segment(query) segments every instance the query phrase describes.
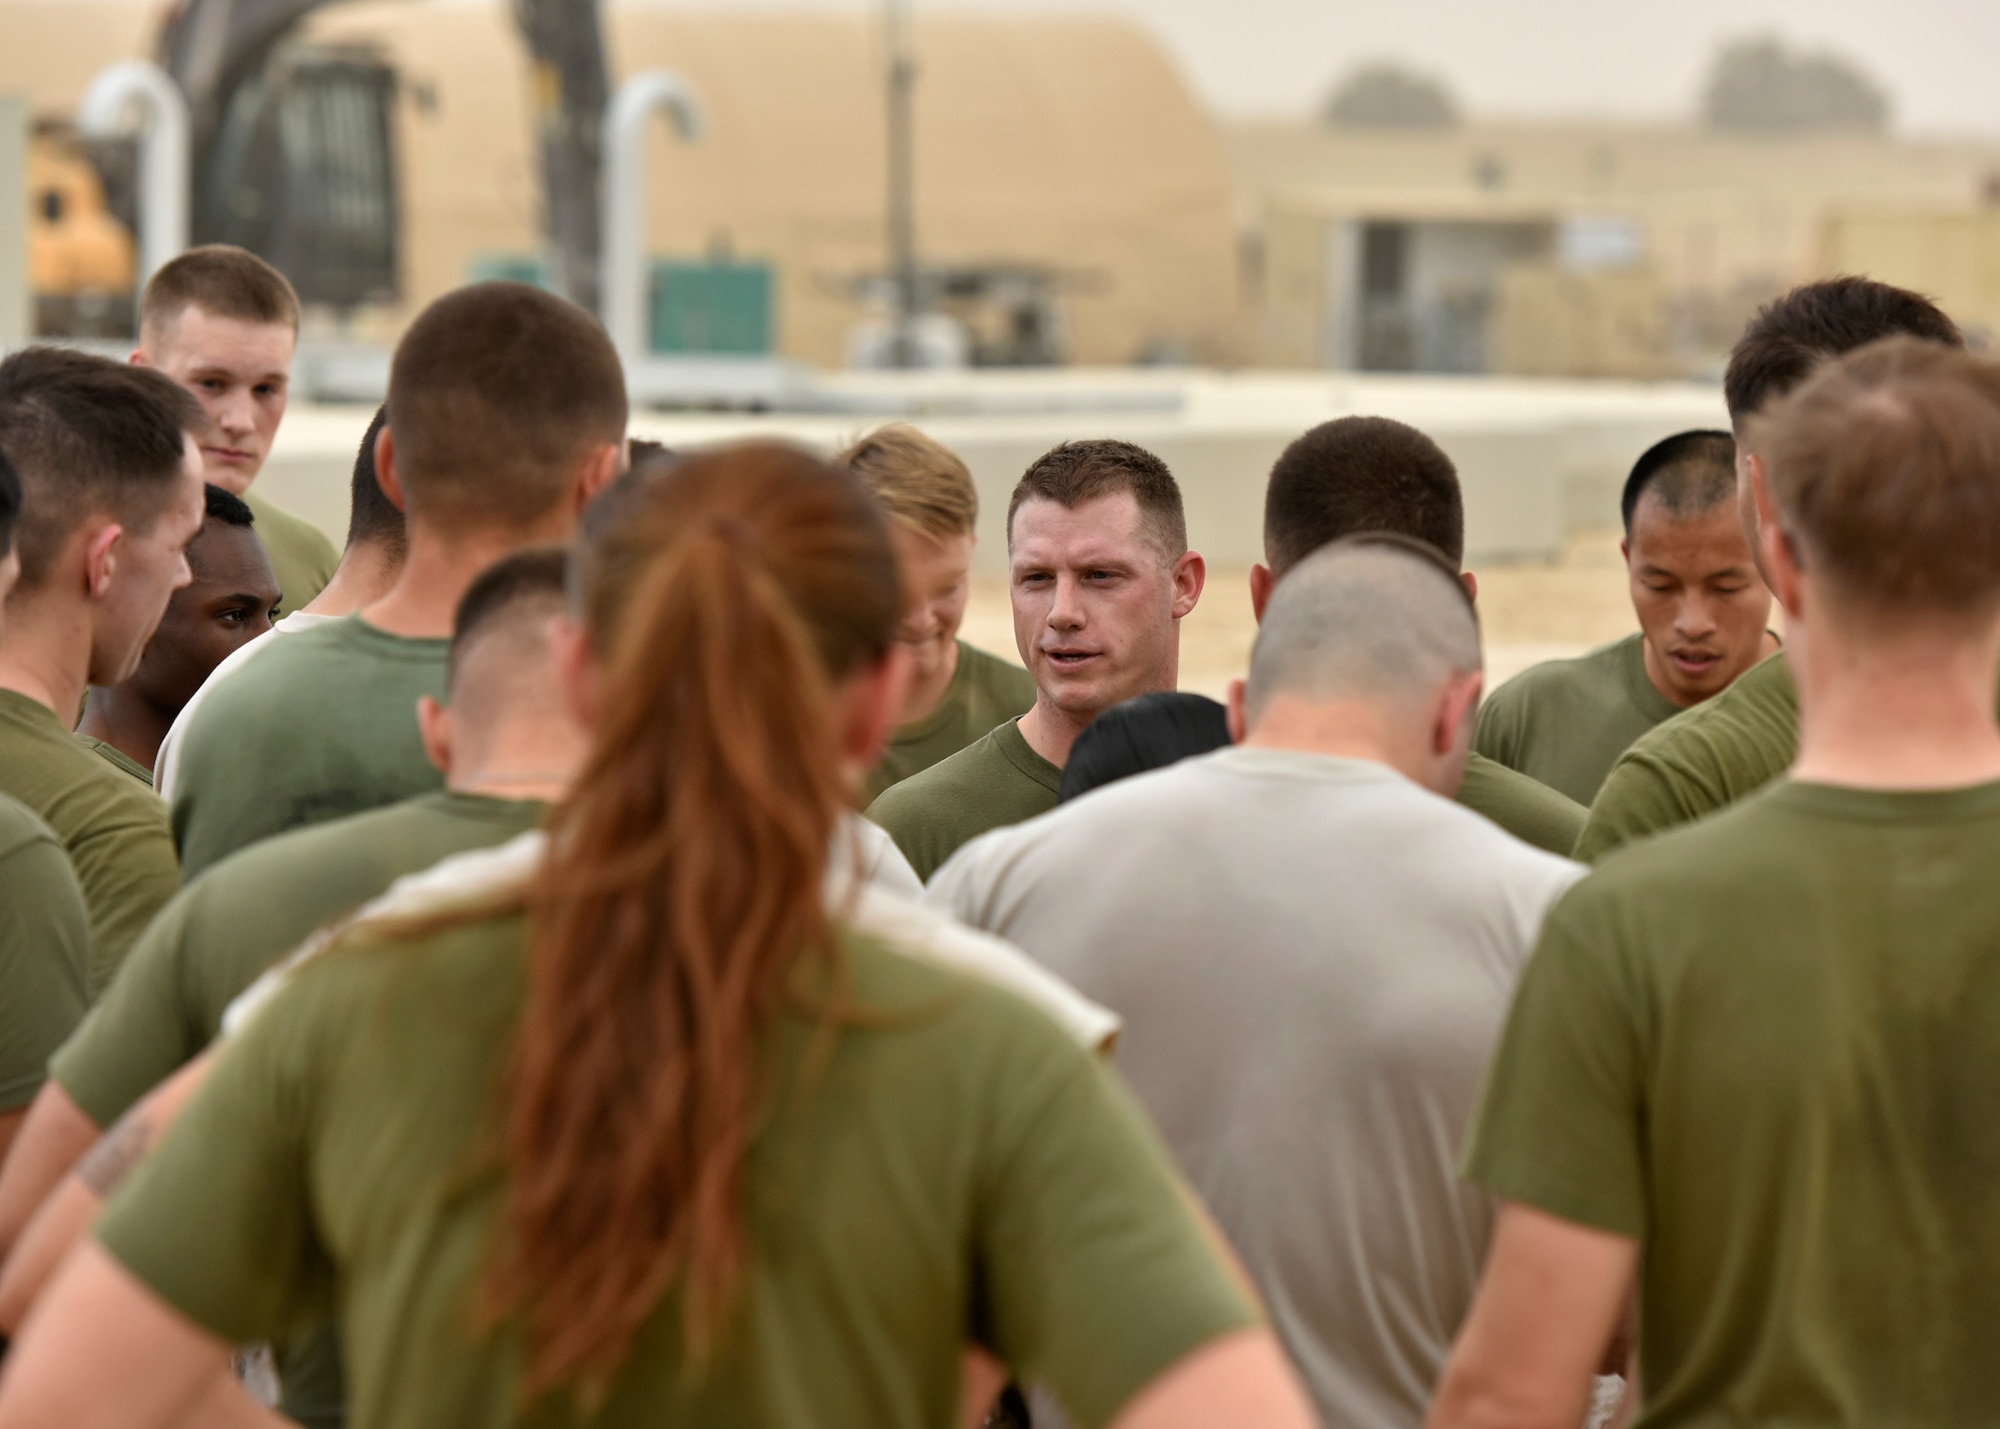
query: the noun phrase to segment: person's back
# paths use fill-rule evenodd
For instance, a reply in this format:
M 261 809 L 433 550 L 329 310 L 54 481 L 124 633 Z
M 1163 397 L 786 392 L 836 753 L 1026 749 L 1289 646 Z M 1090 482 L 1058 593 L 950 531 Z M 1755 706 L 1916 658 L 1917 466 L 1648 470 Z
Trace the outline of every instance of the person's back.
M 1524 844 L 1401 770 L 1359 751 L 1280 736 L 1283 692 L 1309 686 L 1279 667 L 1301 626 L 1371 621 L 1389 643 L 1411 632 L 1354 587 L 1406 555 L 1356 554 L 1337 547 L 1291 574 L 1275 598 L 1252 668 L 1248 743 L 1118 782 L 1042 818 L 978 839 L 938 872 L 926 896 L 972 924 L 1016 943 L 1124 1021 L 1117 1061 L 1257 1285 L 1328 1424 L 1414 1426 L 1476 1285 L 1491 1212 L 1485 1198 L 1457 1183 L 1453 1162 L 1517 976 L 1545 909 L 1581 870 Z M 1476 634 L 1446 572 L 1418 571 L 1434 610 L 1459 624 L 1461 655 L 1477 669 Z
M 1645 1423 L 1959 1426 L 1991 1422 L 2000 1339 L 2000 1235 L 1990 1203 L 2000 1061 L 2000 899 L 1989 872 L 2000 851 L 2000 732 L 1992 717 L 2000 610 L 2000 369 L 1940 345 L 1897 337 L 1838 359 L 1753 424 L 1768 465 L 1757 481 L 1766 571 L 1791 623 L 1803 733 L 1794 775 L 1722 812 L 1615 853 L 1555 909 L 1522 982 L 1466 1158 L 1467 1175 L 1504 1202 L 1479 1304 L 1441 1394 L 1438 1425 L 1486 1423 L 1482 1400 L 1572 1404 L 1636 1287 Z
M 181 737 L 172 815 L 183 866 L 191 874 L 264 837 L 435 789 L 438 777 L 424 755 L 414 714 L 418 699 L 442 697 L 453 606 L 482 569 L 515 549 L 567 541 L 582 507 L 622 466 L 626 395 L 616 353 L 595 320 L 559 298 L 516 284 L 482 284 L 458 290 L 432 304 L 404 336 L 392 365 L 386 427 L 377 440 L 376 475 L 407 513 L 408 551 L 393 588 L 358 614 L 278 640 L 211 693 Z
M 1792 763 L 1798 748 L 1797 693 L 1787 664 L 1767 659 L 1721 695 L 1658 726 L 1634 744 L 1605 777 L 1577 845 L 1577 855 L 1593 862 L 1618 847 L 1715 812 L 1769 782 Z M 1845 277 L 1805 285 L 1768 305 L 1755 316 L 1733 349 L 1723 388 L 1737 439 L 1738 503 L 1754 555 L 1758 550 L 1758 519 L 1750 492 L 1764 461 L 1748 431 L 1756 416 L 1798 386 L 1826 361 L 1879 339 L 1900 334 L 1959 348 L 1964 340 L 1951 319 L 1921 295 L 1865 279 Z

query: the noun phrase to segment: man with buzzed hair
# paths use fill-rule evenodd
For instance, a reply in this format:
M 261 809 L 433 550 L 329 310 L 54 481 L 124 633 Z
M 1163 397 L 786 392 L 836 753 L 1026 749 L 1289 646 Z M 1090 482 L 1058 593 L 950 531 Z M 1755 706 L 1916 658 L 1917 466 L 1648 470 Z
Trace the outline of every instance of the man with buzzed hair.
M 207 696 L 184 737 L 171 810 L 183 864 L 190 875 L 261 838 L 399 800 L 438 786 L 413 713 L 419 696 L 443 694 L 453 608 L 478 574 L 498 558 L 524 547 L 568 542 L 584 505 L 624 466 L 627 399 L 617 354 L 595 318 L 560 298 L 522 284 L 492 283 L 464 287 L 432 303 L 404 335 L 392 363 L 386 425 L 377 440 L 374 466 L 383 489 L 406 513 L 408 552 L 393 588 L 361 613 L 283 638 Z
M 1062 767 L 1076 738 L 1102 710 L 1139 694 L 1176 688 L 1180 621 L 1196 607 L 1206 574 L 1202 557 L 1189 549 L 1180 491 L 1161 459 L 1129 442 L 1099 440 L 1063 443 L 1032 463 L 1011 495 L 1008 517 L 1010 591 L 1017 645 L 1038 692 L 1033 708 L 954 755 L 888 790 L 869 807 L 868 816 L 891 834 L 920 877 L 927 878 L 961 845 L 982 832 L 1044 813 L 1058 803 Z
M 300 304 L 291 284 L 276 268 L 241 247 L 216 244 L 192 248 L 161 267 L 148 282 L 141 299 L 139 342 L 130 361 L 160 370 L 196 397 L 208 420 L 199 440 L 206 479 L 250 504 L 282 589 L 284 611 L 297 611 L 313 600 L 331 579 L 339 558 L 327 536 L 315 526 L 251 490 L 267 459 L 288 404 L 290 372 L 300 328 Z
M 396 879 L 466 850 L 496 845 L 539 824 L 577 766 L 585 744 L 563 701 L 554 663 L 555 626 L 566 610 L 566 558 L 560 550 L 534 549 L 507 557 L 477 578 L 459 605 L 449 660 L 449 704 L 426 698 L 416 717 L 446 787 L 391 806 L 272 838 L 218 863 L 176 895 L 139 941 L 119 978 L 56 1056 L 21 1137 L 20 1153 L 0 1170 L 0 1254 L 10 1252 L 35 1209 L 124 1112 L 216 1038 L 225 1009 L 258 975 L 320 928 L 384 891 Z M 340 1423 L 342 1400 L 339 1366 L 323 1344 L 312 1357 L 284 1359 L 287 1415 L 308 1427 Z M 0 1277 L 0 1327 L 12 1333 L 50 1265 L 31 1250 Z M 88 1188 L 77 1182 L 70 1197 L 89 1199 Z
M 1835 360 L 1747 422 L 1764 569 L 1795 635 L 1786 648 L 1800 703 L 1799 748 L 1790 778 L 1722 812 L 1615 853 L 1555 909 L 1521 983 L 1465 1160 L 1469 1178 L 1503 1202 L 1481 1290 L 1432 1414 L 1434 1426 L 1575 1426 L 1593 1364 L 1637 1293 L 1644 1423 L 1971 1426 L 1991 1422 L 2000 1345 L 2000 1233 L 1992 1200 L 2000 1108 L 2000 727 L 1994 716 L 2000 638 L 2000 367 L 1941 344 L 1897 336 Z
M 1274 465 L 1266 488 L 1264 526 L 1265 563 L 1252 567 L 1250 580 L 1253 611 L 1260 621 L 1276 586 L 1291 569 L 1331 542 L 1371 532 L 1394 533 L 1426 543 L 1458 570 L 1464 552 L 1464 515 L 1459 479 L 1450 458 L 1425 434 L 1401 422 L 1381 417 L 1348 417 L 1320 424 L 1291 443 Z M 1584 824 L 1584 809 L 1571 799 L 1474 751 L 1469 757 L 1457 795 L 1460 802 L 1532 845 L 1567 856 Z M 1462 570 L 1458 576 L 1469 597 L 1477 597 L 1477 578 Z
M 1770 601 L 1737 513 L 1734 440 L 1728 431 L 1697 430 L 1669 436 L 1643 453 L 1626 481 L 1620 508 L 1626 536 L 1621 544 L 1640 632 L 1573 659 L 1546 662 L 1520 674 L 1489 697 L 1481 710 L 1475 750 L 1588 806 L 1624 749 L 1655 725 L 1718 694 L 1778 646 L 1767 627 Z
M 209 675 L 227 656 L 272 629 L 279 598 L 278 580 L 254 526 L 254 515 L 243 500 L 210 482 L 205 488 L 206 516 L 200 532 L 186 550 L 193 581 L 175 593 L 133 676 L 117 685 L 92 687 L 78 731 L 79 738 L 149 787 L 161 743 L 171 724 Z
M 107 983 L 127 949 L 181 881 L 164 808 L 152 793 L 78 741 L 72 732 L 88 686 L 120 683 L 134 672 L 175 591 L 191 579 L 184 551 L 204 521 L 203 485 L 195 437 L 203 418 L 188 394 L 160 375 L 69 350 L 31 346 L 0 361 L 0 446 L 20 476 L 25 498 L 16 534 L 21 579 L 7 599 L 4 629 L 0 631 L 0 790 L 30 808 L 60 836 L 83 889 L 91 917 L 93 991 Z
M 1124 1020 L 1117 1061 L 1261 1291 L 1325 1423 L 1376 1429 L 1416 1426 L 1475 1285 L 1489 1227 L 1489 1204 L 1457 1183 L 1453 1163 L 1514 983 L 1545 910 L 1582 870 L 1522 843 L 1452 801 L 1467 755 L 1482 678 L 1478 626 L 1452 561 L 1401 537 L 1335 542 L 1287 572 L 1266 605 L 1247 680 L 1230 691 L 1237 746 L 1117 782 L 1050 814 L 978 839 L 936 874 L 926 900 L 1018 945 Z
M 1591 808 L 1575 853 L 1593 863 L 1621 846 L 1716 812 L 1756 791 L 1785 771 L 1798 750 L 1798 694 L 1788 662 L 1767 658 L 1718 696 L 1674 717 L 1638 739 L 1613 767 Z M 1801 286 L 1765 307 L 1753 318 L 1733 350 L 1723 384 L 1736 440 L 1738 505 L 1753 553 L 1762 561 L 1753 491 L 1762 456 L 1749 429 L 1756 415 L 1801 384 L 1826 361 L 1887 336 L 1905 335 L 1951 347 L 1964 346 L 1957 325 L 1931 302 L 1916 293 L 1862 278 L 1844 277 Z

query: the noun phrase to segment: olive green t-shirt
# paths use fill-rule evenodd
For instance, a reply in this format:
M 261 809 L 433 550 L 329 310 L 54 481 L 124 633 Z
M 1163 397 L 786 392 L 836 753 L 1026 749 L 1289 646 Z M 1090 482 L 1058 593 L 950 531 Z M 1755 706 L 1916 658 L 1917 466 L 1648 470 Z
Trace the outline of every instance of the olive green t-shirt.
M 331 581 L 341 555 L 331 540 L 315 525 L 265 499 L 253 490 L 242 495 L 253 514 L 253 528 L 265 547 L 282 593 L 280 605 L 282 613 L 296 612 L 315 598 Z
M 963 1344 L 982 1342 L 1023 1377 L 1048 1382 L 1087 1426 L 1108 1422 L 1141 1388 L 1195 1347 L 1254 1323 L 1254 1314 L 1206 1244 L 1157 1138 L 1111 1071 L 1040 1012 L 1007 993 L 853 936 L 843 937 L 853 1015 L 830 1043 L 800 1007 L 826 993 L 806 986 L 761 1041 L 762 1117 L 746 1162 L 744 1297 L 729 1336 L 699 1377 L 687 1373 L 677 1291 L 642 1326 L 596 1413 L 520 1405 L 520 1341 L 513 1326 L 480 1333 L 475 1294 L 504 1204 L 496 1102 L 520 1022 L 527 968 L 523 919 L 513 915 L 387 945 L 362 932 L 313 962 L 232 1041 L 179 1121 L 106 1209 L 94 1232 L 115 1258 L 178 1311 L 231 1342 L 250 1342 L 315 1313 L 337 1313 L 347 1351 L 351 1423 L 360 1429 L 565 1423 L 602 1426 L 923 1429 L 955 1419 Z
M 78 733 L 74 736 L 79 743 L 123 773 L 149 789 L 153 788 L 152 772 L 117 747 L 105 741 Z
M 378 629 L 355 615 L 287 635 L 211 690 L 184 736 L 172 808 L 173 830 L 189 878 L 239 849 L 279 833 L 374 808 L 442 787 L 442 776 L 424 753 L 415 708 L 421 694 L 444 699 L 449 639 L 400 637 Z
M 80 743 L 47 706 L 19 693 L 0 689 L 0 792 L 17 799 L 54 831 L 69 858 L 89 911 L 91 939 L 91 986 L 94 993 L 107 985 L 132 943 L 181 884 L 166 806 L 149 790 Z
M 1584 825 L 1586 810 L 1574 801 L 1538 781 L 1474 752 L 1469 755 L 1456 801 L 1530 845 L 1568 858 Z
M 1031 676 L 1020 666 L 960 641 L 955 674 L 938 707 L 925 719 L 900 727 L 881 762 L 870 776 L 866 789 L 871 800 L 899 781 L 920 773 L 974 742 L 1003 723 L 1020 717 L 1033 707 L 1038 695 Z
M 2000 1093 L 2000 783 L 1944 792 L 1888 793 L 1785 781 L 1697 826 L 1677 830 L 1613 856 L 1554 908 L 1522 980 L 1464 1165 L 1470 1178 L 1497 1196 L 1643 1242 L 1639 1322 L 1646 1425 L 1973 1425 L 1993 1422 L 2000 1361 Z
M 1529 776 L 1587 807 L 1614 764 L 1635 739 L 1682 710 L 1658 690 L 1645 670 L 1643 636 L 1636 633 L 1577 658 L 1549 661 L 1530 668 L 1500 687 L 1481 706 L 1473 748 L 1502 765 Z
M 1059 801 L 1061 769 L 1031 749 L 1014 718 L 930 768 L 890 788 L 867 809 L 867 816 L 891 834 L 920 879 L 927 880 L 960 846 L 990 829 L 1020 823 L 1053 809 Z
M 383 892 L 397 877 L 429 868 L 453 853 L 499 844 L 537 825 L 546 814 L 545 804 L 441 791 L 335 821 L 289 832 L 236 853 L 195 878 L 170 901 L 135 945 L 117 979 L 54 1058 L 49 1072 L 90 1119 L 103 1128 L 213 1041 L 230 1002 L 265 970 L 324 926 Z
M 1593 802 L 1575 856 L 1592 864 L 1617 848 L 1708 815 L 1737 802 L 1778 777 L 1795 761 L 1798 749 L 1798 703 L 1796 686 L 1783 653 L 1766 658 L 1718 695 L 1671 718 L 1637 740 L 1616 763 Z
M 43 1083 L 49 1057 L 84 1017 L 90 994 L 90 949 L 88 916 L 83 895 L 62 844 L 44 822 L 19 802 L 0 794 L 0 1114 L 19 1110 L 31 1102 Z

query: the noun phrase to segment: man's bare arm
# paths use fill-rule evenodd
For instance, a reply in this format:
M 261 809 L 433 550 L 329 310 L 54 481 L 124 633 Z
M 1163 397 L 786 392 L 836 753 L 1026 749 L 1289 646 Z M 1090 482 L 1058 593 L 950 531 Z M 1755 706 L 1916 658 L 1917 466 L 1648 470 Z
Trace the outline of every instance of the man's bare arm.
M 1594 1374 L 1621 1324 L 1635 1278 L 1639 1246 L 1632 1239 L 1561 1219 L 1518 1203 L 1504 1203 L 1498 1215 L 1493 1242 L 1475 1302 L 1455 1346 L 1427 1423 L 1427 1429 L 1571 1429 L 1585 1421 Z
M 1310 1429 L 1318 1422 L 1293 1369 L 1270 1329 L 1257 1328 L 1226 1335 L 1187 1354 L 1139 1392 L 1113 1419 L 1111 1429 L 1211 1429 L 1225 1424 L 1233 1429 Z
M 70 1097 L 53 1078 L 46 1082 L 31 1105 L 0 1169 L 0 1259 L 9 1254 L 39 1206 L 97 1140 L 102 1130 Z

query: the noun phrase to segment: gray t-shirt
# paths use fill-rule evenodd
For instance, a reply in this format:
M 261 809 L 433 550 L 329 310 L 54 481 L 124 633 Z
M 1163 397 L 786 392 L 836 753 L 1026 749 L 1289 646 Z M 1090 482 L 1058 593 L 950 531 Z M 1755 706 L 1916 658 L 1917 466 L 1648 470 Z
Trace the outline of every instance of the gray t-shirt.
M 1476 1285 L 1490 1230 L 1490 1202 L 1458 1180 L 1454 1167 L 1513 988 L 1547 908 L 1583 869 L 1513 839 L 1486 820 L 1373 762 L 1237 747 L 1124 781 L 967 845 L 931 881 L 926 900 L 1017 945 L 1125 1022 L 1117 1060 L 1257 1283 L 1325 1422 L 1366 1429 L 1409 1429 L 1419 1423 Z

